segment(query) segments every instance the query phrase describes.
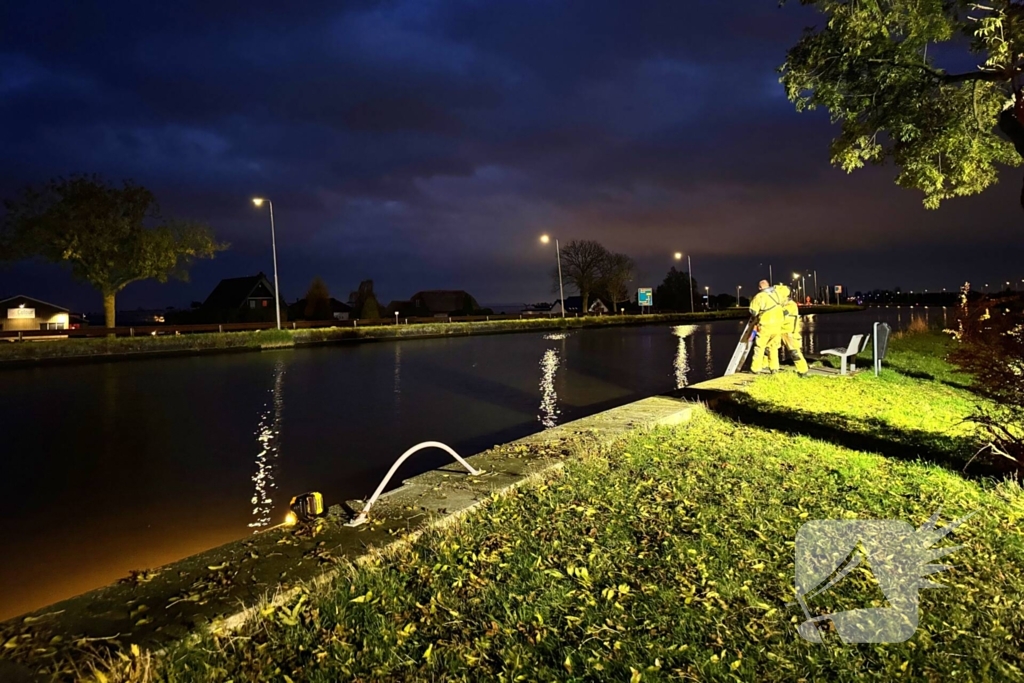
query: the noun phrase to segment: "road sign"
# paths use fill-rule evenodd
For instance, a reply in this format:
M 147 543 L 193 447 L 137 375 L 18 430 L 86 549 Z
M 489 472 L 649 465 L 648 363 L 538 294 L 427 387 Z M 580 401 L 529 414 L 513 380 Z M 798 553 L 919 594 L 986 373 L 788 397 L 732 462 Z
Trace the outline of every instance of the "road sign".
M 836 285 L 835 284 L 834 289 L 835 294 L 842 294 L 843 292 L 843 286 L 841 285 Z
M 638 288 L 638 305 L 642 307 L 651 307 L 653 304 L 653 295 L 652 288 Z

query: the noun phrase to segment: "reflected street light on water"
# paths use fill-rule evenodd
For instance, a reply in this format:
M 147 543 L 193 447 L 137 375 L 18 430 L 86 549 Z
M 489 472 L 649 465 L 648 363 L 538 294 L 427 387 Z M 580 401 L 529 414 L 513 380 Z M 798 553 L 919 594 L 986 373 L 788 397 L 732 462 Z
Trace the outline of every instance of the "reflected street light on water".
M 557 238 L 555 239 L 556 249 L 556 258 L 558 266 L 559 287 L 561 310 L 561 316 L 565 319 L 565 304 L 560 255 L 559 244 Z M 551 238 L 546 233 L 540 237 L 540 241 L 544 244 L 548 244 Z
M 272 201 L 268 199 L 257 197 L 252 200 L 255 207 L 261 207 L 264 202 L 268 203 L 270 220 L 272 240 L 273 266 L 274 267 L 275 309 L 277 329 L 281 329 L 280 309 L 281 305 L 279 297 L 278 282 L 278 274 L 276 252 L 276 238 L 274 224 L 274 219 Z

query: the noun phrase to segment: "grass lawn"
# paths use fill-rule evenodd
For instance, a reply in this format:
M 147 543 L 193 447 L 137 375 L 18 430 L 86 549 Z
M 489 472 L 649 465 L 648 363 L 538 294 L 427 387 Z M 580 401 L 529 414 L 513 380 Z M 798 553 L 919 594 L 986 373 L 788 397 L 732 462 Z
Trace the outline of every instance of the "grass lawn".
M 923 459 L 961 470 L 984 443 L 977 428 L 963 419 L 985 400 L 966 390 L 970 377 L 958 372 L 943 360 L 953 344 L 948 337 L 939 333 L 921 333 L 894 340 L 882 372 L 878 378 L 868 371 L 846 378 L 801 378 L 790 372 L 759 379 L 725 411 L 745 423 L 786 429 L 857 449 L 880 453 L 897 458 Z M 975 461 L 972 472 L 991 473 L 983 463 Z
M 424 534 L 410 546 L 345 569 L 333 584 L 308 591 L 286 608 L 272 609 L 231 637 L 209 637 L 171 652 L 155 664 L 156 678 L 169 681 L 600 680 L 641 681 L 674 680 L 768 681 L 1021 680 L 1024 676 L 1024 556 L 1024 494 L 1016 483 L 965 477 L 944 467 L 851 447 L 838 438 L 816 439 L 766 425 L 745 424 L 700 407 L 689 424 L 636 435 L 608 451 L 581 454 L 546 479 L 494 499 L 456 524 Z M 795 629 L 805 616 L 794 600 L 794 540 L 802 523 L 817 519 L 892 518 L 919 526 L 941 507 L 941 522 L 979 511 L 945 542 L 964 546 L 945 560 L 955 567 L 934 577 L 948 588 L 921 591 L 919 630 L 904 644 L 844 645 L 830 632 L 822 645 L 803 641 Z M 973 434 L 955 422 L 973 400 L 966 391 L 889 371 L 880 380 L 864 375 L 850 379 L 761 377 L 751 388 L 751 401 L 827 421 L 830 430 L 862 437 L 872 423 L 910 449 L 916 444 L 954 459 Z M 864 566 L 810 605 L 816 612 L 884 605 L 884 595 Z M 132 655 L 107 676 L 115 681 L 125 669 L 138 673 L 146 658 Z

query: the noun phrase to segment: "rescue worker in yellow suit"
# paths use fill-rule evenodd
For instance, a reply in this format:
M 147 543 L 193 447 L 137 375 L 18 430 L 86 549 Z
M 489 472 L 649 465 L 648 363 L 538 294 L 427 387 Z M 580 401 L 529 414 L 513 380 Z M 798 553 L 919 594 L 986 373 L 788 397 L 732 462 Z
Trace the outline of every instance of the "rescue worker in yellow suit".
M 784 300 L 766 280 L 760 280 L 759 291 L 750 302 L 749 311 L 755 323 L 756 336 L 751 364 L 751 371 L 756 374 L 762 372 L 766 351 L 768 354 L 768 372 L 777 372 L 779 368 L 779 354 L 784 316 L 783 309 Z
M 802 377 L 808 373 L 808 364 L 802 353 L 803 344 L 802 339 L 802 325 L 798 305 L 791 297 L 791 290 L 785 285 L 779 285 L 775 286 L 775 291 L 783 300 L 783 320 L 781 340 L 782 345 L 793 360 L 797 373 Z

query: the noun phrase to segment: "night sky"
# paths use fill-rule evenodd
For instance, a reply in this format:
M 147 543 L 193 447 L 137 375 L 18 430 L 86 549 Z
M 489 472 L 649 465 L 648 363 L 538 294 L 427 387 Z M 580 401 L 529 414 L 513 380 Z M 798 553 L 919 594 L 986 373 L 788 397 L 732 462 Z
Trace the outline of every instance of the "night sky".
M 260 194 L 275 203 L 282 295 L 291 302 L 320 274 L 337 297 L 345 300 L 361 279 L 372 278 L 380 300 L 405 299 L 419 289 L 466 288 L 482 303 L 550 300 L 554 251 L 537 240 L 546 231 L 562 240 L 593 238 L 638 260 L 640 287 L 660 283 L 675 251 L 692 253 L 695 278 L 715 291 L 751 290 L 771 262 L 776 274 L 816 268 L 821 284 L 839 282 L 852 289 L 901 286 L 907 290 L 1024 280 L 1024 218 L 1018 200 L 1021 170 L 1007 169 L 998 186 L 977 197 L 948 202 L 938 211 L 923 210 L 919 193 L 894 186 L 892 166 L 847 175 L 827 162 L 832 129 L 826 112 L 796 114 L 774 72 L 804 27 L 821 19 L 793 2 L 780 10 L 773 0 L 656 2 L 519 0 L 502 2 L 422 0 L 330 3 L 238 2 L 4 2 L 0 15 L 0 194 L 8 198 L 26 185 L 74 171 L 135 180 L 155 191 L 167 215 L 203 220 L 232 250 L 194 268 L 191 283 L 129 285 L 118 308 L 181 306 L 204 297 L 220 278 L 272 271 L 268 218 L 249 201 Z M 56 267 L 20 265 L 0 271 L 0 295 L 23 293 L 83 310 L 99 310 L 100 296 Z

